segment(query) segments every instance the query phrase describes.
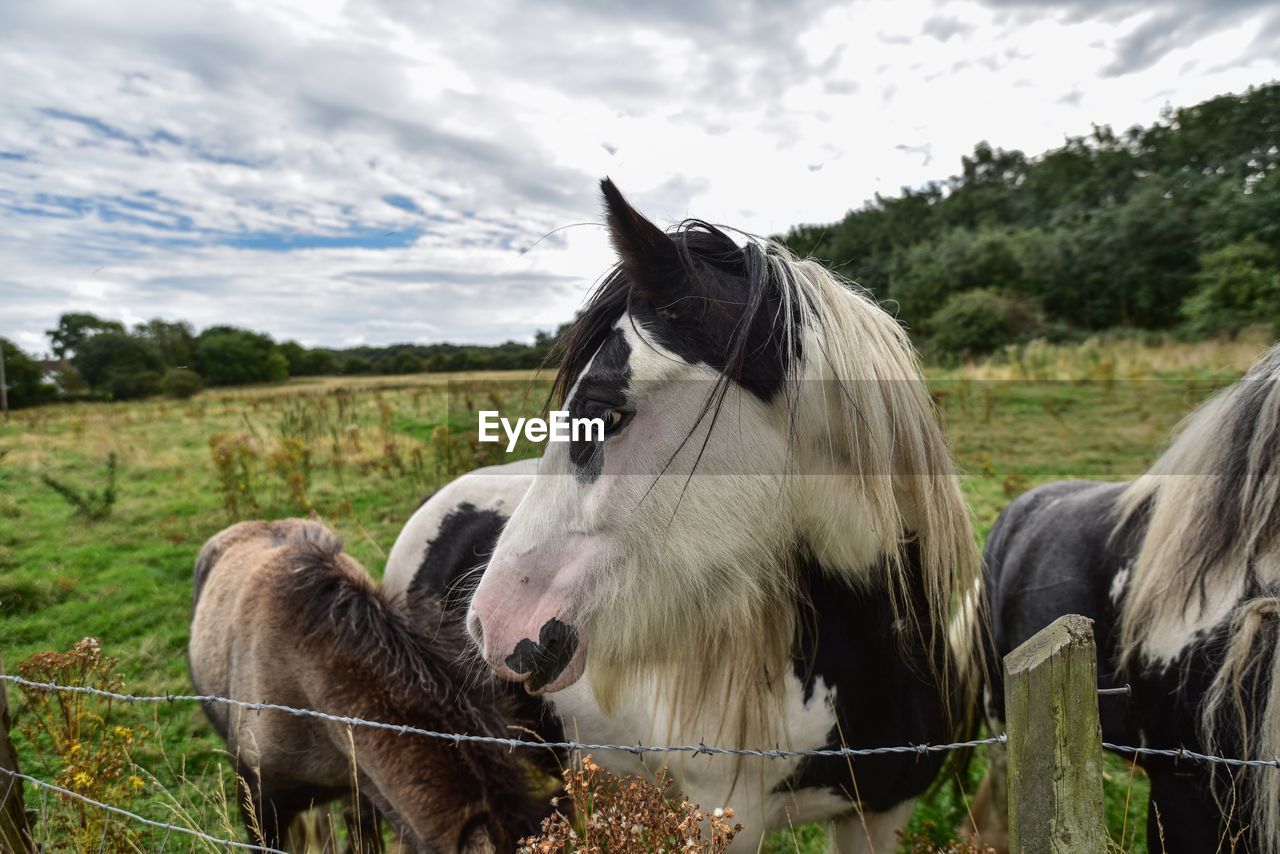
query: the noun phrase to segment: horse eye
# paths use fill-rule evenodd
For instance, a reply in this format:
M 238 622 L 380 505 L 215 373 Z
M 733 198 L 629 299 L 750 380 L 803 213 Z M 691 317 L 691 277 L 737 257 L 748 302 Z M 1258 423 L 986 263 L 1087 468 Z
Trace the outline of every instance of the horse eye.
M 612 428 L 618 426 L 623 419 L 623 413 L 617 409 L 610 409 L 606 416 L 606 428 Z

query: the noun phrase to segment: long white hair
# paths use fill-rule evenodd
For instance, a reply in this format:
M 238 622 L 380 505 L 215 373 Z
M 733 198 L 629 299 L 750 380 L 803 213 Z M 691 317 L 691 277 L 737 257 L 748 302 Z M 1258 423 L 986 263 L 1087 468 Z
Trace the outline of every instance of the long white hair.
M 1266 757 L 1280 755 L 1280 348 L 1279 343 L 1263 354 L 1242 380 L 1210 399 L 1186 419 L 1175 440 L 1145 475 L 1134 481 L 1121 496 L 1117 533 L 1147 526 L 1131 568 L 1119 619 L 1119 649 L 1122 668 L 1168 668 L 1193 644 L 1217 632 L 1225 632 L 1224 655 L 1200 708 L 1202 737 L 1211 752 L 1232 720 L 1239 749 Z M 1269 854 L 1280 854 L 1280 771 L 1249 768 L 1240 779 L 1250 781 L 1242 807 L 1249 809 L 1257 839 Z M 1257 700 L 1251 695 L 1254 685 L 1263 691 Z

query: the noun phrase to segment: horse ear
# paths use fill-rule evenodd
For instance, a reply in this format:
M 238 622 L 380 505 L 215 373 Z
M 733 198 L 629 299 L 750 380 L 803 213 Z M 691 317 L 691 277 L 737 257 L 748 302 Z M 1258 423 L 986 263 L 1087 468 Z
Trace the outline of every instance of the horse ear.
M 684 288 L 686 281 L 679 249 L 671 238 L 632 207 L 609 178 L 603 178 L 601 185 L 611 241 L 619 257 L 621 267 L 641 296 L 650 300 L 675 297 Z

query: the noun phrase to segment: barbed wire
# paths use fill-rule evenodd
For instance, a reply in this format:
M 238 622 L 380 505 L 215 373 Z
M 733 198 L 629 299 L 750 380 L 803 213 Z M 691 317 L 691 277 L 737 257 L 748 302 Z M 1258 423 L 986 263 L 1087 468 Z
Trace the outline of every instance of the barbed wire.
M 1102 746 L 1108 750 L 1136 755 L 1145 755 L 1175 758 L 1184 758 L 1237 767 L 1270 767 L 1280 769 L 1280 757 L 1269 759 L 1247 759 L 1224 757 L 1201 753 L 1183 748 L 1156 748 L 1119 745 L 1103 741 Z
M 224 704 L 257 712 L 274 711 L 301 717 L 308 717 L 356 727 L 365 727 L 462 743 L 485 743 L 517 748 L 528 748 L 601 751 L 612 750 L 636 754 L 685 752 L 700 755 L 752 756 L 772 759 L 814 757 L 852 757 L 891 754 L 925 754 L 1006 743 L 1005 735 L 944 744 L 926 744 L 864 748 L 841 747 L 798 750 L 721 747 L 701 743 L 694 745 L 645 745 L 638 742 L 633 745 L 563 741 L 555 742 L 470 734 L 441 732 L 403 724 L 395 724 L 272 703 L 247 701 L 213 695 L 136 695 L 107 691 L 86 686 L 68 686 L 33 681 L 14 675 L 0 674 L 0 680 L 29 689 L 95 695 L 130 704 L 192 702 Z
M 685 752 L 700 755 L 754 756 L 764 758 L 845 757 L 942 752 L 1008 743 L 1006 734 L 958 742 L 860 748 L 845 747 L 799 750 L 723 747 L 704 744 L 662 745 L 593 743 L 576 741 L 539 741 L 504 737 L 434 731 L 405 724 L 395 724 L 272 703 L 248 701 L 214 695 L 138 695 L 107 691 L 86 686 L 70 686 L 29 680 L 12 674 L 0 674 L 0 680 L 28 689 L 93 695 L 120 701 L 127 704 L 193 702 L 223 704 L 258 712 L 274 711 L 297 716 L 314 718 L 355 727 L 365 727 L 462 743 L 485 743 L 517 748 L 580 750 L 613 750 L 636 754 Z M 1268 759 L 1249 759 L 1217 756 L 1182 748 L 1158 748 L 1122 745 L 1104 741 L 1102 745 L 1105 749 L 1129 754 L 1193 760 L 1239 767 L 1271 767 L 1280 769 L 1280 757 Z M 1130 685 L 1098 690 L 1099 695 L 1131 693 Z
M 10 777 L 11 781 L 20 780 L 39 788 L 55 792 L 78 800 L 111 813 L 123 816 L 137 822 L 166 831 L 166 835 L 175 831 L 227 848 L 259 851 L 268 854 L 288 854 L 278 849 L 219 838 L 195 829 L 150 819 L 119 807 L 102 802 L 58 785 L 9 769 L 0 767 L 0 772 Z
M 0 674 L 0 680 L 24 689 L 98 696 L 131 705 L 188 702 L 223 704 L 256 712 L 273 711 L 300 717 L 314 718 L 353 727 L 365 727 L 389 731 L 401 735 L 416 735 L 461 743 L 488 743 L 514 748 L 526 748 L 600 751 L 613 750 L 636 754 L 685 752 L 700 755 L 752 756 L 771 759 L 814 757 L 852 757 L 894 754 L 924 754 L 1008 743 L 1006 734 L 945 744 L 925 744 L 859 748 L 842 747 L 801 750 L 736 748 L 700 744 L 670 745 L 631 745 L 567 741 L 553 742 L 460 733 L 445 733 L 404 724 L 395 724 L 272 703 L 248 701 L 214 695 L 183 694 L 137 695 L 94 688 L 35 681 L 11 674 Z M 279 850 L 219 838 L 195 829 L 151 819 L 26 774 L 0 767 L 0 772 L 10 777 L 10 788 L 18 780 L 83 802 L 166 832 L 166 838 L 174 831 L 230 849 L 254 849 L 272 854 L 285 854 Z M 1248 759 L 1218 756 L 1180 748 L 1157 748 L 1122 745 L 1104 741 L 1100 744 L 1105 749 L 1128 754 L 1192 760 L 1236 767 L 1267 767 L 1280 769 L 1280 757 L 1269 759 Z M 1129 693 L 1128 685 L 1114 689 L 1099 689 L 1099 694 Z

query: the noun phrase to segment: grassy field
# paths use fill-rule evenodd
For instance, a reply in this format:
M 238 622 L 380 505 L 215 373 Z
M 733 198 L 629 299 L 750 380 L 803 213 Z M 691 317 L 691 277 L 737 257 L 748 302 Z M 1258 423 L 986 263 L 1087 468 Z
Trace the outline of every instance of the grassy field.
M 315 512 L 342 534 L 350 551 L 376 574 L 401 526 L 424 496 L 459 471 L 504 457 L 496 446 L 473 446 L 465 440 L 475 427 L 471 409 L 516 406 L 530 382 L 527 373 L 363 379 L 343 378 L 204 393 L 190 401 L 53 406 L 17 412 L 0 429 L 0 650 L 9 666 L 39 651 L 66 648 L 88 635 L 99 639 L 134 694 L 188 691 L 185 657 L 193 559 L 204 541 L 237 517 L 280 517 Z M 1127 343 L 1061 348 L 1032 345 L 998 364 L 930 370 L 931 386 L 948 429 L 976 525 L 983 537 L 1007 502 L 1034 485 L 1067 477 L 1126 478 L 1143 470 L 1154 458 L 1165 433 L 1203 397 L 1234 379 L 1263 348 L 1261 339 L 1219 344 L 1146 346 Z M 228 796 L 230 780 L 218 743 L 197 707 L 110 708 L 110 722 L 130 727 L 129 807 L 146 815 L 188 822 L 225 838 L 244 838 Z M 1118 849 L 1145 851 L 1145 785 L 1113 758 L 1106 767 L 1111 833 Z M 930 821 L 936 834 L 964 818 L 964 797 L 946 786 L 917 810 L 916 827 Z M 804 828 L 797 837 L 774 840 L 778 850 L 820 851 L 818 831 Z M 28 770 L 47 779 L 60 771 L 17 735 Z M 108 459 L 115 459 L 115 501 L 96 519 L 108 481 Z M 133 841 L 147 849 L 158 840 L 143 833 Z M 79 494 L 87 512 L 77 509 L 64 493 Z M 24 712 L 20 692 L 14 692 L 22 725 Z M 28 793 L 29 805 L 40 808 L 39 795 Z

